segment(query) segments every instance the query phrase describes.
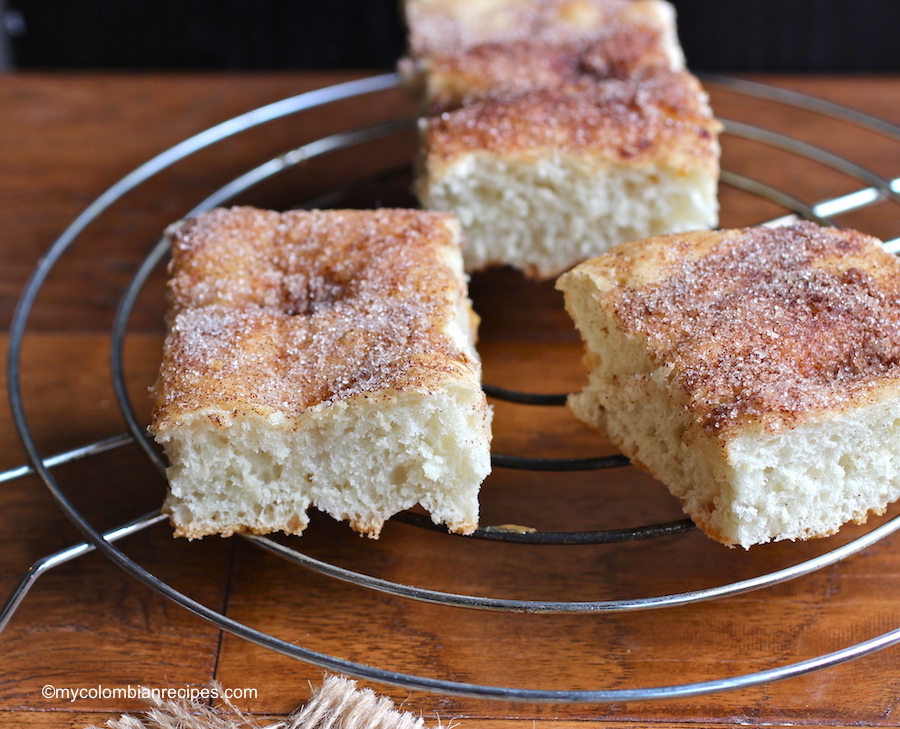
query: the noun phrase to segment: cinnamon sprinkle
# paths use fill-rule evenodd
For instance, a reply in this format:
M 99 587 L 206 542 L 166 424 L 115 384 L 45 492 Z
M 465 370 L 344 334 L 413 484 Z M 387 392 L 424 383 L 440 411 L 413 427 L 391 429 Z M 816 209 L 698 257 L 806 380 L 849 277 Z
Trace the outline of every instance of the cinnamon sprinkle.
M 858 400 L 886 378 L 900 379 L 900 261 L 883 251 L 876 240 L 859 233 L 819 227 L 808 222 L 787 227 L 747 229 L 714 245 L 706 256 L 676 265 L 662 279 L 647 286 L 627 289 L 614 295 L 614 311 L 624 329 L 648 337 L 648 353 L 656 365 L 671 364 L 704 428 L 720 429 L 749 418 L 771 428 L 790 424 L 813 410 L 840 408 Z
M 624 79 L 586 79 L 572 84 L 513 92 L 501 89 L 477 98 L 466 106 L 428 119 L 426 139 L 429 168 L 433 170 L 468 154 L 519 155 L 525 157 L 552 154 L 570 154 L 599 163 L 609 160 L 638 165 L 665 157 L 674 168 L 694 169 L 700 161 L 714 168 L 718 159 L 717 134 L 721 126 L 713 117 L 698 81 L 687 72 L 673 72 L 661 69 L 647 69 Z
M 442 248 L 457 246 L 447 214 L 402 210 L 278 212 L 237 208 L 212 211 L 169 231 L 173 252 L 170 285 L 169 333 L 157 391 L 156 427 L 165 427 L 165 418 L 205 408 L 248 408 L 264 414 L 275 410 L 291 418 L 314 406 L 387 389 L 412 390 L 435 386 L 445 373 L 477 378 L 477 364 L 465 346 L 448 335 L 463 289 L 462 277 L 443 259 Z

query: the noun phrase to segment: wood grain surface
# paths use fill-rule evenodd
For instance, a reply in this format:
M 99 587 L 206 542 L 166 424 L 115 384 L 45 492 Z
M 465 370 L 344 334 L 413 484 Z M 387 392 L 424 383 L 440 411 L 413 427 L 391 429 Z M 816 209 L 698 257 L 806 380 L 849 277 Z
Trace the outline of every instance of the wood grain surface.
M 631 613 L 560 615 L 485 612 L 416 602 L 349 585 L 288 563 L 243 539 L 173 540 L 165 523 L 123 540 L 121 550 L 147 570 L 209 608 L 287 642 L 363 664 L 449 681 L 560 691 L 666 686 L 746 674 L 827 653 L 900 627 L 900 541 L 894 536 L 841 563 L 775 587 L 701 604 Z M 0 723 L 15 727 L 81 727 L 142 709 L 142 701 L 127 698 L 70 698 L 52 689 L 197 688 L 214 681 L 256 693 L 235 703 L 259 717 L 285 715 L 303 702 L 324 671 L 228 634 L 153 591 L 95 552 L 59 566 L 40 578 L 0 637 Z M 42 255 L 78 214 L 121 176 L 179 141 L 240 113 L 298 93 L 352 78 L 351 74 L 59 74 L 0 75 L 0 319 L 4 352 L 17 298 Z M 279 120 L 204 150 L 123 197 L 85 230 L 50 273 L 30 316 L 19 365 L 22 401 L 36 445 L 44 456 L 125 432 L 109 372 L 109 329 L 123 290 L 164 229 L 221 185 L 268 158 L 334 132 L 412 114 L 411 104 L 397 90 Z M 824 553 L 872 527 L 850 527 L 831 539 L 730 551 L 695 532 L 630 544 L 578 547 L 504 545 L 457 538 L 391 522 L 378 542 L 359 538 L 343 525 L 317 515 L 307 535 L 288 542 L 311 556 L 375 576 L 439 590 L 507 598 L 585 601 L 644 597 L 697 589 L 748 578 Z M 455 720 L 460 728 L 608 726 L 900 726 L 900 648 L 890 648 L 846 664 L 778 683 L 687 698 L 608 704 L 512 703 L 369 684 L 432 722 Z M 530 391 L 568 392 L 581 387 L 580 343 L 551 284 L 536 284 L 506 270 L 474 275 L 471 294 L 483 320 L 480 344 L 487 382 Z M 596 473 L 536 473 L 497 469 L 487 481 L 482 496 L 483 524 L 515 523 L 547 530 L 603 529 L 680 519 L 680 510 L 661 485 L 631 467 Z M 281 208 L 307 203 L 341 184 L 375 177 L 372 183 L 345 190 L 342 205 L 412 205 L 406 168 L 416 142 L 409 132 L 303 165 L 240 196 L 242 202 Z M 110 528 L 159 507 L 165 483 L 133 444 L 53 470 L 64 494 L 95 528 Z M 900 175 L 900 143 L 883 135 L 811 112 L 743 96 L 707 80 L 716 114 L 728 119 L 758 124 L 849 158 L 888 179 Z M 6 597 L 34 561 L 82 540 L 38 478 L 30 476 L 0 483 L 0 600 Z M 495 451 L 510 454 L 583 456 L 614 453 L 610 445 L 577 425 L 563 409 L 495 403 Z M 813 203 L 865 187 L 859 180 L 783 151 L 726 134 L 722 164 Z M 135 410 L 144 419 L 161 346 L 164 271 L 159 267 L 137 299 L 124 352 L 127 387 Z M 790 77 L 763 78 L 900 123 L 900 77 Z M 722 226 L 749 225 L 779 216 L 783 208 L 724 185 Z M 900 236 L 900 205 L 885 201 L 838 220 L 885 238 Z M 0 396 L 0 473 L 25 462 L 5 391 Z M 874 524 L 899 515 L 896 507 Z

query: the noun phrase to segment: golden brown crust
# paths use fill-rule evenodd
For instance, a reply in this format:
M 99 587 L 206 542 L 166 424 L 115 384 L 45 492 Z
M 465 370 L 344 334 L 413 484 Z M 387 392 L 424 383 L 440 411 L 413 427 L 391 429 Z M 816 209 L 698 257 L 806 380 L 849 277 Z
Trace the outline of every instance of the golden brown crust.
M 553 46 L 527 41 L 505 44 L 482 44 L 462 53 L 436 54 L 421 63 L 420 67 L 426 87 L 424 91 L 428 114 L 432 115 L 464 105 L 492 90 L 502 89 L 508 92 L 519 92 L 571 81 L 580 77 L 580 47 L 570 45 Z
M 878 240 L 860 233 L 802 223 L 780 228 L 759 228 L 662 236 L 647 241 L 624 244 L 576 269 L 594 279 L 603 308 L 615 314 L 622 331 L 646 336 L 648 355 L 656 365 L 671 364 L 690 407 L 705 430 L 723 435 L 740 426 L 752 424 L 769 429 L 789 426 L 812 414 L 846 409 L 900 389 L 900 260 L 884 252 Z
M 426 113 L 434 114 L 466 104 L 489 90 L 521 91 L 571 83 L 583 78 L 595 79 L 625 76 L 647 67 L 681 70 L 685 65 L 675 29 L 674 12 L 663 0 L 546 0 L 508 2 L 504 0 L 458 3 L 448 0 L 409 0 L 408 7 L 410 34 L 410 56 L 399 64 L 413 93 L 423 98 Z
M 464 295 L 464 279 L 447 261 L 447 251 L 458 247 L 456 220 L 446 214 L 406 210 L 277 212 L 243 208 L 213 210 L 171 228 L 170 329 L 156 394 L 153 429 L 172 427 L 183 413 L 239 408 L 266 416 L 279 413 L 291 419 L 311 407 L 359 396 L 376 396 L 384 390 L 427 390 L 450 378 L 464 378 L 477 387 L 477 366 L 466 346 L 448 334 Z
M 712 115 L 699 82 L 689 73 L 649 68 L 626 79 L 587 80 L 561 87 L 544 88 L 518 93 L 498 92 L 489 94 L 464 107 L 428 119 L 423 127 L 429 175 L 440 177 L 445 167 L 467 154 L 484 154 L 534 160 L 550 155 L 571 155 L 583 159 L 587 170 L 593 164 L 605 166 L 611 162 L 623 165 L 643 166 L 649 163 L 663 163 L 676 170 L 704 169 L 711 175 L 717 174 L 719 150 L 717 138 L 720 126 Z
M 422 62 L 420 70 L 424 73 L 429 114 L 435 114 L 465 105 L 490 91 L 511 93 L 575 83 L 582 79 L 622 78 L 640 69 L 650 67 L 668 68 L 671 60 L 661 41 L 659 29 L 629 24 L 607 29 L 598 37 L 586 42 L 553 45 L 527 40 L 502 44 L 494 43 L 482 44 L 458 53 L 433 55 Z
M 642 68 L 665 68 L 671 70 L 681 70 L 679 61 L 672 58 L 674 50 L 668 47 L 664 29 L 656 25 L 631 22 L 618 22 L 605 29 L 581 48 L 579 59 L 582 72 L 598 78 L 611 77 L 624 77 Z
M 222 537 L 229 537 L 235 534 L 253 534 L 261 536 L 271 534 L 274 530 L 269 526 L 258 527 L 237 522 L 217 522 L 215 530 L 211 530 L 207 524 L 203 523 L 199 525 L 191 522 L 185 523 L 178 522 L 174 517 L 172 506 L 167 499 L 160 510 L 170 518 L 173 536 L 190 540 L 201 539 L 212 534 L 216 534 Z M 308 526 L 308 522 L 296 515 L 289 518 L 277 531 L 287 535 L 302 535 Z M 352 528 L 359 533 L 366 534 L 370 524 L 353 524 Z

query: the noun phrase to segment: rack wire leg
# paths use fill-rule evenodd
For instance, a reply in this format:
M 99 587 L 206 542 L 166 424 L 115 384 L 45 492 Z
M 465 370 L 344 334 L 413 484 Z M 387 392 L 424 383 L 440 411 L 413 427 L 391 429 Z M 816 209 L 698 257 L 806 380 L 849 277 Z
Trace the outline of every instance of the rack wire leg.
M 95 550 L 92 544 L 83 542 L 42 558 L 33 563 L 17 586 L 0 611 L 0 633 L 2 633 L 19 606 L 38 578 L 48 570 Z M 164 514 L 157 512 L 152 512 L 105 533 L 104 538 L 111 542 L 140 531 L 167 518 Z
M 129 433 L 123 433 L 47 457 L 44 461 L 45 465 L 50 468 L 104 453 L 123 446 L 128 445 L 135 441 Z M 2 483 L 35 474 L 35 469 L 30 465 L 22 465 L 0 473 L 0 483 Z

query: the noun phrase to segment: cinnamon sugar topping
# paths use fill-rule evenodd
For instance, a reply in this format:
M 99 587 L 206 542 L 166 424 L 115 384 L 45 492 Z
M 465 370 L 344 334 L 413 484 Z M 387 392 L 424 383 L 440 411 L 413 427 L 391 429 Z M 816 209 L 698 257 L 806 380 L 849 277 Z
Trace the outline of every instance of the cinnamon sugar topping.
M 465 153 L 541 155 L 547 152 L 594 155 L 599 158 L 638 163 L 665 154 L 674 166 L 695 167 L 698 157 L 715 166 L 719 149 L 714 139 L 720 126 L 712 116 L 699 83 L 688 73 L 649 69 L 624 79 L 586 80 L 573 84 L 514 93 L 502 90 L 477 99 L 467 106 L 429 119 L 427 137 L 429 164 L 434 165 L 440 160 L 448 162 Z
M 900 261 L 883 251 L 876 240 L 860 234 L 802 223 L 788 227 L 748 229 L 727 234 L 704 256 L 674 265 L 660 281 L 613 295 L 612 303 L 624 329 L 646 335 L 650 356 L 657 365 L 671 364 L 705 428 L 719 429 L 750 418 L 769 428 L 784 425 L 813 410 L 842 408 L 865 397 L 872 387 L 888 378 L 900 379 Z
M 477 377 L 477 366 L 466 344 L 448 335 L 464 295 L 462 277 L 444 258 L 444 249 L 454 249 L 458 244 L 446 214 L 402 210 L 277 212 L 240 208 L 211 211 L 170 231 L 173 251 L 170 285 L 170 328 L 156 406 L 158 416 L 211 407 L 246 407 L 264 413 L 274 410 L 292 418 L 310 407 L 392 388 L 400 390 L 432 387 L 445 373 Z
M 469 104 L 488 93 L 500 90 L 511 93 L 608 78 L 625 78 L 630 74 L 646 68 L 669 68 L 671 63 L 658 28 L 627 23 L 615 23 L 587 41 L 570 42 L 553 45 L 530 39 L 504 43 L 485 43 L 459 53 L 435 54 L 428 59 L 430 81 L 428 114 L 432 115 Z

